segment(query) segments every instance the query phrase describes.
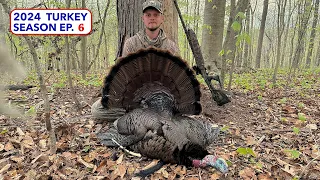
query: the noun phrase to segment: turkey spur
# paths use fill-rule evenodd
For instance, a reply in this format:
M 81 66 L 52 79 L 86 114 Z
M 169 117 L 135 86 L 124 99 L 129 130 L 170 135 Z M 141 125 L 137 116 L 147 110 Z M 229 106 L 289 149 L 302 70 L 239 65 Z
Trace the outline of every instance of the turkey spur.
M 186 115 L 193 115 L 200 114 L 201 110 L 200 97 L 200 84 L 196 79 L 193 72 L 186 63 L 180 57 L 174 56 L 168 51 L 151 48 L 147 48 L 119 59 L 110 71 L 109 75 L 105 79 L 102 95 L 102 105 L 107 108 L 118 108 L 125 109 L 127 113 L 115 121 L 113 126 L 108 131 L 97 134 L 102 143 L 109 147 L 118 146 L 112 141 L 114 140 L 121 144 L 121 145 L 150 158 L 160 159 L 166 163 L 172 163 L 198 167 L 212 166 L 222 172 L 227 172 L 227 165 L 223 159 L 210 155 L 206 149 L 217 137 L 219 133 L 219 128 L 213 127 L 210 123 L 197 120 Z

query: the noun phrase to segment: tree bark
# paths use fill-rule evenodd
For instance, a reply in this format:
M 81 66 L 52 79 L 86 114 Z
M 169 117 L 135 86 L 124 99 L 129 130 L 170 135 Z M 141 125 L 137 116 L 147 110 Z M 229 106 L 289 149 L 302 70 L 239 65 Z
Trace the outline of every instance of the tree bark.
M 102 42 L 103 35 L 105 31 L 104 28 L 105 28 L 106 18 L 108 10 L 110 4 L 110 0 L 108 0 L 107 5 L 104 12 L 103 20 L 102 22 L 100 35 L 98 44 L 96 52 L 94 58 L 90 64 L 89 65 L 87 69 L 88 72 L 89 70 L 93 64 L 94 63 L 96 63 L 97 58 L 99 54 L 100 47 Z
M 282 35 L 284 30 L 285 25 L 284 22 L 285 11 L 287 0 L 283 0 L 285 1 L 281 1 L 277 2 L 278 11 L 277 22 L 277 48 L 276 63 L 273 75 L 273 85 L 276 85 L 276 81 L 278 70 L 280 64 L 281 50 Z M 283 51 L 282 53 L 284 53 Z
M 70 63 L 70 57 L 69 36 L 65 36 L 66 54 L 66 63 L 67 69 L 68 83 L 71 91 L 71 95 L 75 103 L 76 108 L 80 113 L 81 109 L 81 105 L 78 99 L 77 98 L 75 89 L 74 89 L 72 80 L 71 75 L 70 68 L 71 70 Z M 71 0 L 66 0 L 66 8 L 70 8 Z
M 234 34 L 231 26 L 234 20 L 235 14 L 236 5 L 235 4 L 235 0 L 231 0 L 230 11 L 229 18 L 226 35 L 225 38 L 223 46 L 223 49 L 224 53 L 222 53 L 222 65 L 221 74 L 222 84 L 224 84 L 225 75 L 227 72 L 227 56 L 229 52 L 228 46 L 231 40 L 233 34 Z
M 250 61 L 249 50 L 251 49 L 248 47 L 252 45 L 246 42 L 244 45 L 244 49 L 243 64 L 244 69 L 247 69 L 248 67 L 248 65 L 251 60 Z M 250 22 L 251 16 L 250 18 L 251 13 L 249 12 L 251 12 L 251 8 L 248 8 L 248 9 L 246 13 L 246 32 L 249 36 L 250 34 Z M 241 67 L 241 62 L 240 65 Z
M 202 51 L 204 59 L 206 64 L 207 70 L 219 74 L 219 71 L 221 71 L 221 56 L 219 56 L 219 53 L 222 49 L 223 36 L 224 24 L 225 9 L 226 5 L 226 0 L 214 0 L 210 1 L 206 0 L 205 2 L 204 17 L 204 24 L 205 28 L 203 28 L 202 33 Z
M 319 4 L 319 0 L 316 0 L 315 2 L 314 15 L 313 19 L 312 30 L 310 36 L 308 51 L 306 62 L 306 68 L 310 68 L 312 55 L 314 46 L 314 40 L 316 36 L 316 31 L 318 19 Z
M 144 25 L 141 18 L 143 14 L 142 9 L 142 4 L 146 0 L 117 0 L 117 6 L 118 28 L 118 50 L 117 57 L 120 57 L 122 54 L 122 47 L 125 40 L 130 37 L 134 35 L 139 31 L 144 29 Z M 173 1 L 169 0 L 163 0 L 163 8 L 164 16 L 165 20 L 162 26 L 168 38 L 174 41 L 178 44 L 178 18 L 177 13 L 173 5 Z
M 258 43 L 257 51 L 256 56 L 256 66 L 254 67 L 259 68 L 260 68 L 261 64 L 261 53 L 263 41 L 265 26 L 266 20 L 268 9 L 268 0 L 264 0 L 264 4 L 263 9 L 262 18 L 260 27 Z
M 87 65 L 87 36 L 82 36 L 81 39 L 81 69 L 82 79 L 86 79 Z M 85 0 L 82 0 L 82 8 L 86 8 L 86 5 Z
M 50 152 L 53 154 L 55 154 L 57 149 L 56 146 L 56 139 L 54 129 L 52 126 L 50 118 L 50 107 L 49 100 L 47 94 L 47 89 L 45 85 L 45 83 L 43 79 L 43 73 L 42 73 L 37 53 L 29 37 L 28 36 L 24 36 L 24 38 L 26 41 L 30 50 L 35 66 L 39 81 L 40 87 L 40 91 L 44 100 L 44 110 L 45 118 L 46 128 L 49 134 L 50 138 Z M 8 6 L 5 0 L 0 0 L 0 4 L 2 4 L 2 6 L 5 12 L 9 15 L 10 13 Z

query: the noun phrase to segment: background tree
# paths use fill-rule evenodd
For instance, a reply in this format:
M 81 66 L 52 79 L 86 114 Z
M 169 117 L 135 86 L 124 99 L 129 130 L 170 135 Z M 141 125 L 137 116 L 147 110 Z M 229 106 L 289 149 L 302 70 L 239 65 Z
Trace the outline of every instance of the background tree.
M 308 52 L 306 59 L 306 68 L 310 68 L 312 55 L 314 46 L 314 40 L 316 36 L 316 31 L 318 19 L 319 13 L 319 3 L 320 1 L 318 0 L 316 0 L 314 3 L 314 12 L 313 10 L 314 14 L 312 26 L 312 30 L 311 31 L 309 43 Z
M 117 0 L 117 6 L 118 28 L 118 32 L 119 36 L 118 43 L 118 50 L 117 57 L 121 56 L 122 52 L 122 48 L 125 40 L 126 39 L 134 35 L 141 30 L 144 29 L 144 26 L 141 18 L 143 13 L 142 12 L 142 5 L 145 0 Z M 165 32 L 168 38 L 172 40 L 177 42 L 178 29 L 177 27 L 178 23 L 177 18 L 178 17 L 173 5 L 173 1 L 167 0 L 163 0 L 163 9 L 165 21 L 164 20 L 163 27 Z
M 282 35 L 284 31 L 285 26 L 284 23 L 284 18 L 286 7 L 287 0 L 283 0 L 285 1 L 277 1 L 277 7 L 278 11 L 277 16 L 277 48 L 276 63 L 273 75 L 273 82 L 274 86 L 276 84 L 276 80 L 278 69 L 280 64 L 281 52 L 282 39 Z
M 203 55 L 206 65 L 207 69 L 211 71 L 216 73 L 221 70 L 221 56 L 219 56 L 219 53 L 222 49 L 223 36 L 224 26 L 224 22 L 226 2 L 225 0 L 216 0 L 208 1 L 210 0 L 205 0 L 205 5 L 203 19 L 204 17 L 204 27 L 202 31 L 202 51 Z
M 268 12 L 268 2 L 269 2 L 268 0 L 264 0 L 263 10 L 261 22 L 260 27 L 258 43 L 257 51 L 256 56 L 256 63 L 255 67 L 258 68 L 260 68 L 261 64 L 261 53 L 263 40 L 265 27 L 267 14 Z
M 84 79 L 86 78 L 87 64 L 87 36 L 82 36 L 81 39 L 81 68 L 82 78 Z M 86 1 L 84 0 L 82 0 L 82 8 L 86 8 Z

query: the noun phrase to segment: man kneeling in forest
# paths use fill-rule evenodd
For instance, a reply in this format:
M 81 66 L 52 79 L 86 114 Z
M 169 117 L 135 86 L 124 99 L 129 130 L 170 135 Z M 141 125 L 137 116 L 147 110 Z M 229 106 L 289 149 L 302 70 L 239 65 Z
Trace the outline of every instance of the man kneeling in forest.
M 155 0 L 150 0 L 143 3 L 143 7 L 142 11 L 143 13 L 142 18 L 143 24 L 144 22 L 145 29 L 140 31 L 135 35 L 127 39 L 124 44 L 122 56 L 126 56 L 131 53 L 135 52 L 142 48 L 146 48 L 152 46 L 158 48 L 169 50 L 173 55 L 179 55 L 179 49 L 177 45 L 171 40 L 167 38 L 165 32 L 160 27 L 164 21 L 164 17 L 163 12 L 162 5 L 159 1 Z M 98 119 L 112 121 L 116 120 L 119 115 L 126 113 L 118 109 L 111 110 L 103 107 L 101 103 L 101 99 L 98 99 L 92 106 L 91 110 L 94 117 Z

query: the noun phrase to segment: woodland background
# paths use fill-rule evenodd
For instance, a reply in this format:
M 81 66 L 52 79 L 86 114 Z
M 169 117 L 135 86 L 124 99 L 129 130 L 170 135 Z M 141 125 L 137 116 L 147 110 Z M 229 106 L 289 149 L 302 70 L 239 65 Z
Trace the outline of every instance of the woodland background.
M 320 172 L 319 162 L 320 116 L 320 51 L 319 0 L 179 0 L 178 3 L 188 27 L 192 28 L 197 34 L 208 69 L 212 74 L 221 74 L 225 87 L 231 94 L 232 102 L 223 107 L 217 107 L 211 99 L 204 83 L 202 105 L 205 107 L 200 119 L 212 121 L 222 126 L 228 135 L 215 151 L 227 159 L 230 165 L 230 173 L 225 176 L 211 170 L 186 169 L 181 166 L 168 165 L 150 178 L 189 179 L 214 178 L 245 179 L 318 179 Z M 117 161 L 111 161 L 115 150 L 101 146 L 93 134 L 104 126 L 90 118 L 90 105 L 99 97 L 103 79 L 116 58 L 121 55 L 120 47 L 125 39 L 133 35 L 142 28 L 141 11 L 143 1 L 135 0 L 68 0 L 64 1 L 42 0 L 0 0 L 0 40 L 7 44 L 13 57 L 23 65 L 28 72 L 28 76 L 22 81 L 16 82 L 1 78 L 7 84 L 23 84 L 36 86 L 25 91 L 6 91 L 6 103 L 15 104 L 25 117 L 13 118 L 0 115 L 0 171 L 1 177 L 10 177 L 72 179 L 88 177 L 95 179 L 109 177 L 131 179 L 134 172 L 150 162 L 138 160 L 117 151 Z M 86 37 L 70 36 L 15 36 L 8 31 L 9 24 L 8 11 L 14 8 L 33 8 L 89 8 L 93 14 L 93 32 Z M 195 62 L 176 11 L 171 0 L 163 0 L 165 20 L 163 27 L 167 35 L 179 45 L 181 56 L 192 66 Z M 203 82 L 202 78 L 198 76 L 199 81 Z

